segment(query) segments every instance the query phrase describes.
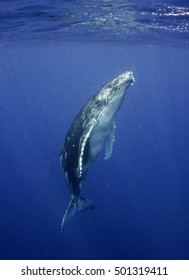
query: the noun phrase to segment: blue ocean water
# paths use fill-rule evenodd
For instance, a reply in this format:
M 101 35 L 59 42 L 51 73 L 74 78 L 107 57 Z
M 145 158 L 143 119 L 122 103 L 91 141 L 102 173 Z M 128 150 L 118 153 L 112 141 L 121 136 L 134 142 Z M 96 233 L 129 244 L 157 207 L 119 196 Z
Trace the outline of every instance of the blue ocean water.
M 47 1 L 43 0 L 35 1 L 1 1 L 0 6 L 0 196 L 0 259 L 189 259 L 189 75 L 189 5 L 184 1 L 147 1 L 138 5 L 138 1 L 81 1 Z M 60 231 L 62 217 L 67 207 L 70 197 L 59 162 L 59 153 L 68 129 L 72 121 L 85 102 L 107 81 L 127 70 L 133 71 L 136 81 L 133 87 L 129 89 L 125 100 L 115 120 L 117 126 L 113 154 L 107 162 L 103 160 L 103 150 L 90 169 L 82 188 L 82 194 L 94 202 L 96 209 L 77 214 L 67 223 L 63 232 Z

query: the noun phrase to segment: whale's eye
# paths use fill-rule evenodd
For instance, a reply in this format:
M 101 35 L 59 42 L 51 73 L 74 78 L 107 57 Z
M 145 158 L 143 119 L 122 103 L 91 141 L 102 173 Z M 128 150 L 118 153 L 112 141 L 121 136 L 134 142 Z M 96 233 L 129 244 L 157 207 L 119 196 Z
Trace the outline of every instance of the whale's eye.
M 102 102 L 98 99 L 96 100 L 95 101 L 95 105 L 96 107 L 100 107 L 101 103 Z

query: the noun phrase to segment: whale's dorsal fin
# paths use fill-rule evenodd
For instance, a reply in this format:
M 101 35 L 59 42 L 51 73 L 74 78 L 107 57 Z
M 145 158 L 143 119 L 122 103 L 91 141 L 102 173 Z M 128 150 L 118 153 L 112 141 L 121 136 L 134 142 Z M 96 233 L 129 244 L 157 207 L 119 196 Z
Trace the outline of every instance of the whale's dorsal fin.
M 110 126 L 109 128 L 109 132 L 107 138 L 105 142 L 105 155 L 104 159 L 106 160 L 109 159 L 112 153 L 113 148 L 113 144 L 115 140 L 115 132 L 116 126 L 114 122 L 115 121 L 113 121 Z

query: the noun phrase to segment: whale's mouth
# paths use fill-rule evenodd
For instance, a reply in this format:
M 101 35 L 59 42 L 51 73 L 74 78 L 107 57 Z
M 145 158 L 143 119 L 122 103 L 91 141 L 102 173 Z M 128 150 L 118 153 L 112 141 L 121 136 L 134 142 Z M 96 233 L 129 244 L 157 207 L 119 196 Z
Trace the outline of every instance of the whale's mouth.
M 135 81 L 135 79 L 133 75 L 133 72 L 131 71 L 130 70 L 128 74 L 129 74 L 128 82 L 132 83 L 129 85 L 133 86 Z
M 133 86 L 135 82 L 134 76 L 133 79 L 131 83 L 131 86 Z

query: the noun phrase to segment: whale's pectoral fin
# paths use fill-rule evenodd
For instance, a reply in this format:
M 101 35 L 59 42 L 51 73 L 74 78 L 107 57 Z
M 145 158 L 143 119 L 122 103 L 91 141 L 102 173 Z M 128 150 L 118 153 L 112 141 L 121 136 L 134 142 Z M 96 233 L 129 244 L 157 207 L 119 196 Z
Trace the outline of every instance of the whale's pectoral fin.
M 115 140 L 115 132 L 116 126 L 114 122 L 115 121 L 113 121 L 109 128 L 109 132 L 107 138 L 105 142 L 105 155 L 104 159 L 106 160 L 109 159 L 112 153 L 113 148 L 113 144 Z
M 88 199 L 83 197 L 79 197 L 77 200 L 74 198 L 72 198 L 69 204 L 64 216 L 62 220 L 61 228 L 61 232 L 62 231 L 65 224 L 76 212 L 77 211 L 79 212 L 90 209 L 94 209 L 94 206 L 91 200 Z
M 87 162 L 89 157 L 91 156 L 90 151 L 89 139 L 92 131 L 96 124 L 95 120 L 91 125 L 86 128 L 80 140 L 79 150 L 78 165 L 77 174 L 78 172 L 78 177 L 82 178 L 85 174 L 88 167 L 85 163 Z

